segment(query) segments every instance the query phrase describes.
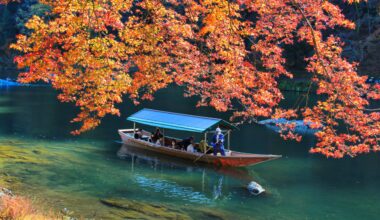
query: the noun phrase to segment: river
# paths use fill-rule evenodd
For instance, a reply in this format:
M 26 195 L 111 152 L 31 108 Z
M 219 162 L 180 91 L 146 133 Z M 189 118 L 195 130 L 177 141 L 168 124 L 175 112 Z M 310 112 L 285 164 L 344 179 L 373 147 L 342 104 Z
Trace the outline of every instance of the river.
M 122 117 L 107 116 L 99 127 L 76 138 L 68 133 L 76 127 L 70 121 L 78 111 L 72 104 L 60 103 L 56 100 L 57 92 L 48 87 L 13 87 L 0 89 L 0 185 L 8 187 L 19 194 L 26 195 L 54 211 L 59 211 L 65 208 L 75 216 L 100 219 L 291 219 L 378 219 L 380 215 L 380 165 L 379 154 L 371 154 L 338 160 L 325 158 L 319 155 L 310 155 L 307 150 L 315 143 L 313 137 L 307 136 L 300 142 L 282 140 L 275 132 L 261 125 L 245 124 L 232 133 L 231 145 L 238 151 L 258 153 L 281 154 L 281 159 L 242 169 L 222 170 L 190 164 L 140 152 L 126 152 L 126 147 L 121 145 L 116 129 L 132 126 L 124 119 L 129 115 L 144 107 L 228 119 L 229 114 L 216 112 L 209 108 L 195 108 L 195 98 L 183 98 L 180 88 L 169 88 L 158 92 L 154 101 L 135 106 L 128 101 L 121 105 Z M 251 196 L 244 187 L 251 181 L 256 181 L 266 189 L 266 193 L 258 196 Z M 293 105 L 300 93 L 287 93 L 287 100 L 284 105 Z M 166 131 L 166 135 L 184 137 L 191 134 L 182 132 Z

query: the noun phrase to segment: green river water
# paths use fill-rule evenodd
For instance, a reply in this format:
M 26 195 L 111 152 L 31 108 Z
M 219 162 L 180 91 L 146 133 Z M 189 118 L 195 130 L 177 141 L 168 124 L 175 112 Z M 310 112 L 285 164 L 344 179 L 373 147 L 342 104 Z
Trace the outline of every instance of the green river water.
M 54 211 L 59 211 L 67 207 L 73 216 L 100 219 L 302 219 L 380 219 L 380 162 L 378 154 L 370 154 L 351 159 L 335 160 L 309 154 L 308 149 L 315 143 L 312 137 L 305 137 L 300 143 L 283 141 L 275 132 L 263 126 L 246 124 L 233 133 L 231 143 L 235 150 L 247 152 L 277 154 L 281 154 L 283 158 L 243 169 L 221 170 L 186 163 L 140 152 L 124 152 L 128 149 L 120 144 L 117 129 L 131 126 L 124 118 L 143 107 L 216 117 L 228 118 L 229 114 L 221 114 L 207 108 L 194 108 L 195 99 L 184 99 L 180 89 L 172 88 L 160 91 L 157 95 L 155 101 L 136 106 L 128 102 L 121 105 L 122 117 L 106 117 L 99 128 L 78 137 L 73 137 L 68 133 L 76 127 L 69 122 L 77 111 L 72 105 L 58 102 L 56 98 L 57 93 L 49 88 L 42 87 L 20 88 L 0 88 L 0 186 L 8 187 L 18 194 L 26 195 Z M 256 197 L 249 194 L 244 187 L 251 181 L 256 181 L 266 189 L 266 193 Z M 299 94 L 290 92 L 285 106 L 294 104 Z M 169 136 L 187 137 L 189 133 L 166 131 Z

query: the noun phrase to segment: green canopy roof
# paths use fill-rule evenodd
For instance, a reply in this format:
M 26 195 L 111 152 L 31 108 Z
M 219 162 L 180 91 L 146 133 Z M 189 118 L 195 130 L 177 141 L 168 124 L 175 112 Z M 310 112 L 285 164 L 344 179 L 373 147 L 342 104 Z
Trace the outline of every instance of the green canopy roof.
M 162 111 L 151 109 L 147 109 L 145 108 L 135 113 L 126 119 L 127 120 L 138 123 L 146 125 L 169 129 L 186 131 L 203 133 L 204 132 L 213 130 L 219 126 L 224 129 L 236 129 L 236 126 L 233 125 L 222 119 L 191 115 L 185 114 Z

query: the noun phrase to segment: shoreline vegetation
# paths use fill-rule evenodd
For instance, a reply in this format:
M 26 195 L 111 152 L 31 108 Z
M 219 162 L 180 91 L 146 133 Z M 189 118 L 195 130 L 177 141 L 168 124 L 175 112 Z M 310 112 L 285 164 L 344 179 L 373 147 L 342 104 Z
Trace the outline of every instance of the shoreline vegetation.
M 29 199 L 25 197 L 13 194 L 11 190 L 4 188 L 0 187 L 0 219 L 11 220 L 32 220 L 36 219 L 41 220 L 64 219 L 71 219 L 71 218 L 51 213 L 45 213 L 39 209 L 35 208 L 35 204 Z

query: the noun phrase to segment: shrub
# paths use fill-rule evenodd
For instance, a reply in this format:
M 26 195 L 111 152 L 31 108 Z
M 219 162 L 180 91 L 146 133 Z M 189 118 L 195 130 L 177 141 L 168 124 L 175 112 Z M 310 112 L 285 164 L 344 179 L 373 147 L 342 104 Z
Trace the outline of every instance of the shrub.
M 37 210 L 33 208 L 32 203 L 30 200 L 23 197 L 17 196 L 12 196 L 7 195 L 0 197 L 0 219 L 9 220 L 47 220 L 60 219 L 59 217 L 49 214 L 51 215 L 46 215 L 41 213 Z

